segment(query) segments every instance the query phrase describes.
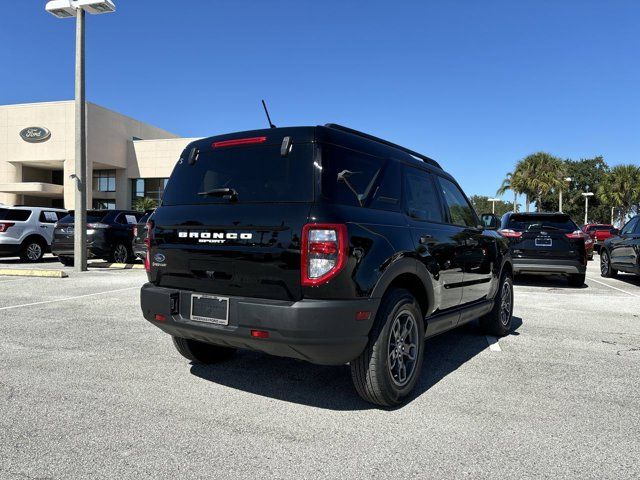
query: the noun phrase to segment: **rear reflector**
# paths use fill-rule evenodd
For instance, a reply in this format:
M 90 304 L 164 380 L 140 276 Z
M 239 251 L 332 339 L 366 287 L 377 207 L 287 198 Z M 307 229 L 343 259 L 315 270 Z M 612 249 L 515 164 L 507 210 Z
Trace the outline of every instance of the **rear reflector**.
M 166 321 L 166 316 L 165 316 L 161 314 L 155 314 L 155 320 L 158 321 Z
M 355 317 L 357 321 L 362 321 L 369 320 L 371 316 L 371 312 L 369 311 L 359 311 L 356 313 L 356 317 Z
M 237 146 L 241 145 L 258 144 L 266 142 L 267 138 L 265 135 L 261 137 L 254 137 L 237 139 L 229 140 L 214 142 L 212 145 L 213 148 L 219 148 Z
M 258 330 L 251 330 L 251 336 L 254 338 L 259 338 L 264 339 L 269 338 L 269 333 L 268 331 Z

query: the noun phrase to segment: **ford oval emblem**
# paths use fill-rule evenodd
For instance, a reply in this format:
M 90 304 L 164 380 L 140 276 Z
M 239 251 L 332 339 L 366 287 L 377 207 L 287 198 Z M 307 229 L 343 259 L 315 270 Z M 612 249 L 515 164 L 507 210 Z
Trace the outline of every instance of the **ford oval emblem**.
M 36 143 L 43 142 L 47 140 L 51 137 L 51 132 L 47 128 L 41 127 L 27 127 L 19 132 L 20 137 L 25 141 L 31 143 Z
M 154 261 L 160 263 L 164 262 L 166 258 L 165 255 L 164 255 L 160 253 L 156 253 L 154 257 Z

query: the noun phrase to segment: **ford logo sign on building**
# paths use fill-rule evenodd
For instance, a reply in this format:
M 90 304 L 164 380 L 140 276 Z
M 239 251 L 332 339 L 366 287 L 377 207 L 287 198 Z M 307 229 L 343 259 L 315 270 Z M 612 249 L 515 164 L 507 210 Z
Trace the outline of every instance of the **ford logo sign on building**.
M 51 137 L 51 132 L 47 128 L 41 127 L 28 127 L 20 131 L 19 136 L 25 141 L 31 143 L 36 143 L 43 142 L 47 140 Z

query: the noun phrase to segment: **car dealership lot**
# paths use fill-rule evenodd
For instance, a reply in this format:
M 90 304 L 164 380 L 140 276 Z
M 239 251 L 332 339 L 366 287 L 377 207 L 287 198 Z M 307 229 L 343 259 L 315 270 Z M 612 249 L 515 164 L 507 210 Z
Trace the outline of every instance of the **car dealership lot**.
M 414 395 L 406 406 L 391 411 L 377 409 L 359 399 L 352 387 L 347 367 L 325 367 L 243 351 L 231 361 L 214 366 L 189 365 L 173 348 L 170 338 L 142 319 L 139 307 L 139 288 L 146 278 L 143 270 L 95 270 L 61 279 L 0 277 L 0 478 L 47 477 L 156 478 L 162 476 L 229 478 L 296 477 L 304 478 L 441 477 L 481 477 L 628 478 L 639 477 L 640 368 L 640 280 L 626 275 L 619 280 L 600 278 L 597 258 L 590 262 L 586 288 L 569 288 L 563 279 L 529 277 L 516 282 L 515 333 L 494 343 L 473 324 L 428 341 L 423 375 Z M 63 268 L 52 261 L 46 268 Z

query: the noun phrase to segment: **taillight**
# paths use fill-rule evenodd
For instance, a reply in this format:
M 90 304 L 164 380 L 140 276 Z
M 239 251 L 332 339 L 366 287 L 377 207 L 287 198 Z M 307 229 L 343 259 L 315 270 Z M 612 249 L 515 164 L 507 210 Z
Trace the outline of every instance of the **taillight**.
M 303 228 L 302 235 L 301 258 L 301 282 L 303 286 L 316 286 L 327 282 L 338 274 L 345 264 L 348 253 L 347 232 L 346 224 L 306 224 Z
M 154 222 L 149 220 L 146 224 L 146 228 L 147 234 L 145 240 L 144 238 L 144 243 L 146 247 L 146 253 L 144 261 L 145 270 L 150 273 L 151 267 L 150 257 L 151 243 L 153 239 L 153 234 Z
M 5 232 L 11 227 L 15 225 L 15 223 L 7 222 L 3 222 L 5 223 L 0 223 L 0 233 Z
M 133 236 L 136 237 L 138 236 L 138 228 L 139 227 L 135 226 L 133 228 Z
M 567 233 L 565 234 L 567 238 L 572 239 L 576 239 L 585 238 L 585 233 L 580 230 L 576 230 L 576 231 L 569 233 Z
M 497 231 L 504 237 L 511 238 L 519 238 L 522 236 L 522 232 L 515 231 L 511 229 L 502 229 Z

